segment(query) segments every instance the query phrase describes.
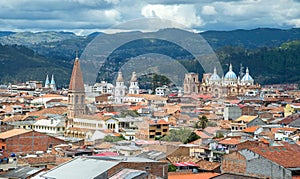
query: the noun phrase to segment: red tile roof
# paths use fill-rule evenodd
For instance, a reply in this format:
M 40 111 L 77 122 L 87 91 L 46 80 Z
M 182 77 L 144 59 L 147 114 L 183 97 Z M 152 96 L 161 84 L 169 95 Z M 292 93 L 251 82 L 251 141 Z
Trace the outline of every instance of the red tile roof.
M 284 131 L 289 131 L 293 132 L 297 131 L 297 128 L 291 128 L 285 127 L 283 128 L 271 128 L 271 132 Z
M 294 145 L 287 145 L 283 146 L 274 146 L 266 147 L 264 146 L 252 148 L 250 150 L 274 162 L 284 167 L 289 168 L 299 168 L 300 166 L 300 154 L 299 149 L 300 151 L 300 146 Z
M 249 127 L 243 130 L 242 132 L 250 133 L 254 133 L 259 127 L 260 126 L 253 126 Z
M 32 112 L 30 112 L 26 115 L 31 116 L 41 116 L 45 114 L 56 114 L 61 115 L 66 113 L 67 111 L 67 107 L 54 107 L 50 108 L 45 108 L 41 110 Z
M 235 137 L 231 138 L 226 138 L 218 142 L 219 144 L 228 145 L 236 145 L 242 142 L 241 139 L 242 138 L 238 138 Z
M 220 167 L 221 164 L 216 162 L 211 162 L 204 160 L 202 160 L 198 162 L 197 163 L 200 169 L 208 171 L 211 171 L 219 167 Z

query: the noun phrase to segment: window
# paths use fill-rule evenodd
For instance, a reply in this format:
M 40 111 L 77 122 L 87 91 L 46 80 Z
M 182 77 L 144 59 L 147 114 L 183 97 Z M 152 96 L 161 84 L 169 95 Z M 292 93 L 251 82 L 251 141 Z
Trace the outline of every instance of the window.
M 78 95 L 76 95 L 75 98 L 75 104 L 78 104 Z
M 84 104 L 84 95 L 82 95 L 81 98 L 81 104 Z
M 148 166 L 147 167 L 146 165 L 145 170 L 150 170 L 152 168 Z

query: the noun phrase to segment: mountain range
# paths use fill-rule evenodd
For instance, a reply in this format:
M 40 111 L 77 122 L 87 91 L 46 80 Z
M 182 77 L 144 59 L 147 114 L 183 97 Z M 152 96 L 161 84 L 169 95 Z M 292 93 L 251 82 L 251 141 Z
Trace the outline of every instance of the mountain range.
M 208 42 L 218 57 L 225 72 L 227 71 L 229 63 L 232 63 L 237 73 L 241 64 L 250 68 L 250 72 L 254 79 L 261 84 L 284 83 L 300 83 L 300 73 L 298 69 L 300 66 L 300 29 L 296 28 L 290 29 L 281 29 L 260 28 L 249 30 L 219 31 L 207 31 L 199 34 Z M 20 82 L 28 80 L 38 80 L 43 81 L 47 74 L 54 74 L 59 87 L 67 87 L 70 76 L 76 50 L 81 54 L 87 45 L 96 37 L 102 33 L 96 32 L 86 36 L 79 36 L 71 32 L 56 32 L 52 31 L 46 32 L 18 32 L 0 31 L 0 83 L 10 83 Z M 133 42 L 127 47 L 116 49 L 111 63 L 106 65 L 99 73 L 98 80 L 105 79 L 112 80 L 112 74 L 115 74 L 117 68 L 112 68 L 120 65 L 124 59 L 136 56 L 143 53 L 162 53 L 166 55 L 173 56 L 190 71 L 198 72 L 200 76 L 203 71 L 200 65 L 195 62 L 189 53 L 173 45 L 163 41 L 156 41 L 153 44 L 153 39 L 145 39 Z M 113 73 L 104 71 L 107 69 L 113 70 Z

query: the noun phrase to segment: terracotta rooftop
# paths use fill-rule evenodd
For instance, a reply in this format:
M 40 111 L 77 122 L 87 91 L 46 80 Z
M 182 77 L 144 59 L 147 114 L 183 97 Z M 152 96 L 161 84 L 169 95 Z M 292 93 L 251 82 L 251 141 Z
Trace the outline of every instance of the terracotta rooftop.
M 196 163 L 197 165 L 198 163 L 199 168 L 203 170 L 210 171 L 211 171 L 219 167 L 220 167 L 221 164 L 216 162 L 211 162 L 204 160 L 202 160 Z
M 0 133 L 0 139 L 5 139 L 15 136 L 27 133 L 32 131 L 33 130 L 19 129 L 14 129 L 4 132 Z
M 77 57 L 74 62 L 74 64 L 71 77 L 69 86 L 69 90 L 76 91 L 84 92 L 84 85 L 82 73 L 80 66 L 79 60 Z
M 200 130 L 196 130 L 193 132 L 202 138 L 200 139 L 211 139 L 214 137 L 212 136 L 211 136 Z
M 260 126 L 253 126 L 249 127 L 245 128 L 247 129 L 242 130 L 242 132 L 250 133 L 254 133 Z
M 289 131 L 294 132 L 298 130 L 299 129 L 295 128 L 284 127 L 282 128 L 271 128 L 271 132 L 284 131 Z
M 21 121 L 25 120 L 27 116 L 23 115 L 15 115 L 13 116 L 7 117 L 2 120 L 4 122 L 8 122 Z
M 242 138 L 235 137 L 229 138 L 231 137 L 227 138 L 226 138 L 218 142 L 219 144 L 228 145 L 236 145 L 242 142 L 241 139 Z
M 41 116 L 45 114 L 56 114 L 61 115 L 66 113 L 67 111 L 67 107 L 54 107 L 50 108 L 45 108 L 41 110 L 27 113 L 27 116 Z
M 249 149 L 252 151 L 276 163 L 284 167 L 289 168 L 299 168 L 300 166 L 300 162 L 299 157 L 300 159 L 300 154 L 299 149 L 300 151 L 300 146 L 295 145 L 293 146 L 285 145 L 286 146 L 281 146 L 261 147 L 256 147 Z

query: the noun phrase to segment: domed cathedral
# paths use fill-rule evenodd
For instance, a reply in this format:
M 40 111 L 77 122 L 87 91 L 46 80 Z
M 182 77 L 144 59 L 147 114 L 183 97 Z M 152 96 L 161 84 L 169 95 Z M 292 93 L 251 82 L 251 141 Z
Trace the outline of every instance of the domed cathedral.
M 254 81 L 249 72 L 248 67 L 246 70 L 246 74 L 241 77 L 236 75 L 236 74 L 233 70 L 232 64 L 230 64 L 228 72 L 222 78 L 218 75 L 216 67 L 212 73 L 204 73 L 201 83 L 198 79 L 198 74 L 192 73 L 185 74 L 184 85 L 184 94 L 207 94 L 217 98 L 231 96 L 239 96 L 243 95 L 248 91 L 258 90 L 262 87 L 258 84 L 254 84 Z M 239 73 L 242 74 L 244 73 Z
M 79 59 L 76 54 L 76 56 L 73 68 L 69 86 L 68 97 L 68 110 L 67 114 L 68 120 L 72 120 L 75 117 L 81 116 L 85 114 L 85 94 L 84 83 L 82 73 L 80 66 Z

